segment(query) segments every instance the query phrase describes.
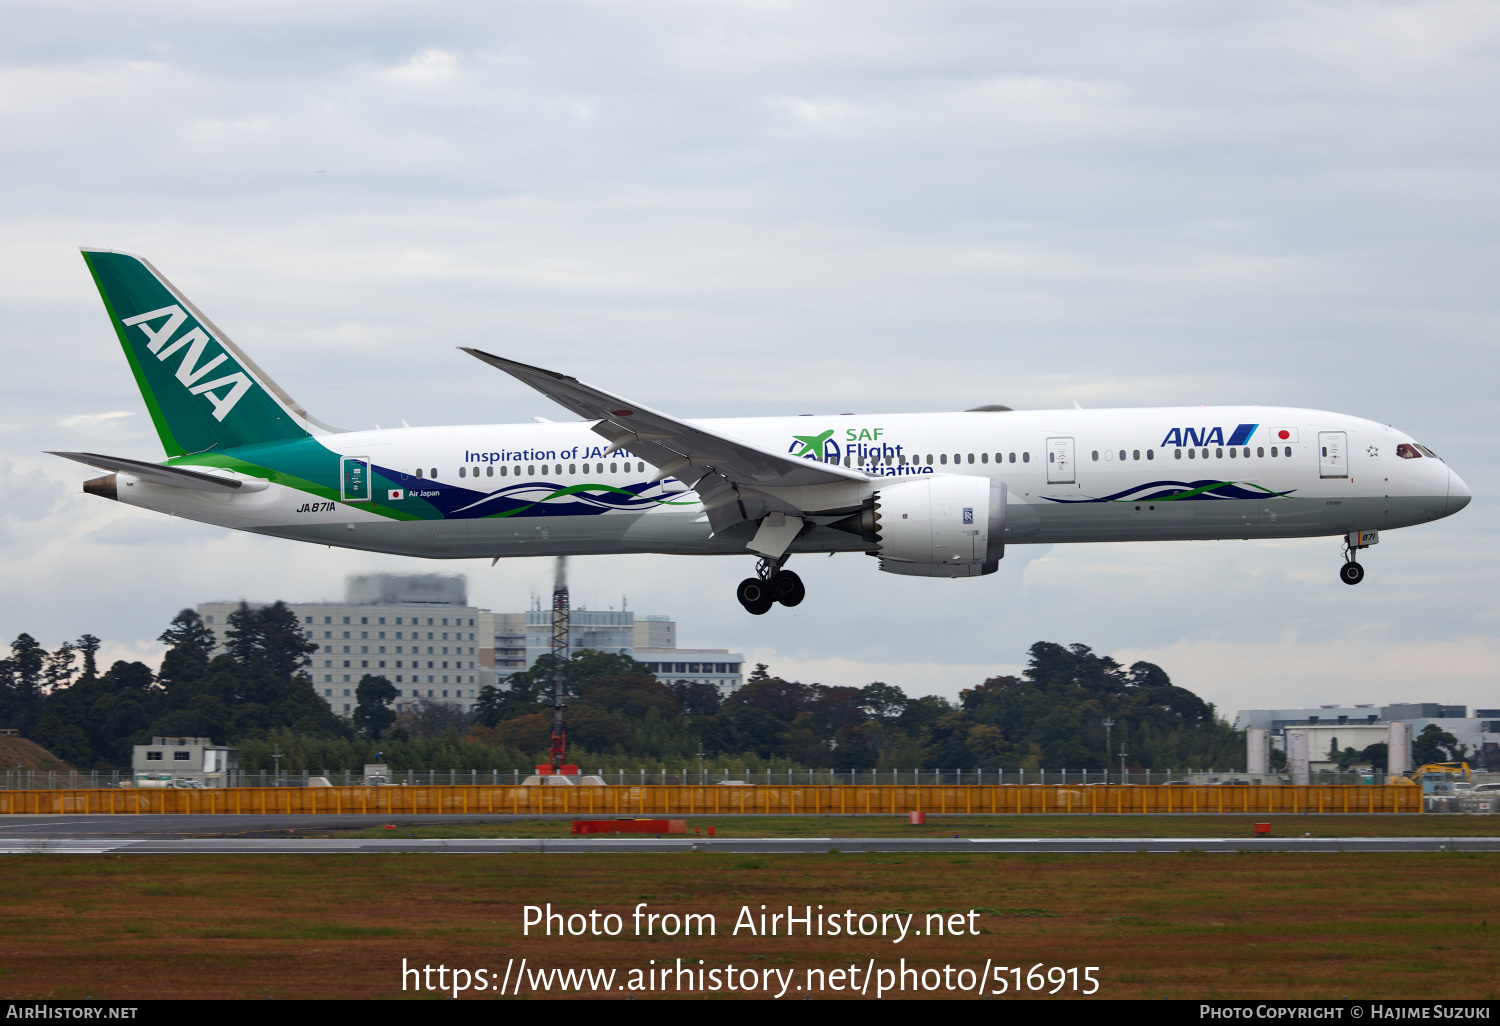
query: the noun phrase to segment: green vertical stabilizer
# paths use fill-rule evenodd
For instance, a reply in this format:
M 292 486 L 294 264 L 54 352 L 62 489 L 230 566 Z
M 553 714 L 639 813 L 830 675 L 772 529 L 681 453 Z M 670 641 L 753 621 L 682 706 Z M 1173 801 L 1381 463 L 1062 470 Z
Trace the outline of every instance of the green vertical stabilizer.
M 83 252 L 168 456 L 174 457 L 267 442 L 300 438 L 311 435 L 306 414 L 143 257 L 110 251 L 87 249 Z

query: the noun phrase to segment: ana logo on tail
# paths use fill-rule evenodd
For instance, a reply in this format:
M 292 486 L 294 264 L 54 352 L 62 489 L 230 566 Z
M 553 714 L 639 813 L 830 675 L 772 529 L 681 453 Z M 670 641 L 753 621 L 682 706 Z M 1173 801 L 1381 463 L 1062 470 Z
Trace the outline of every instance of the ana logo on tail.
M 172 336 L 187 320 L 187 313 L 179 306 L 173 305 L 123 319 L 122 325 L 139 327 L 148 339 L 147 349 L 162 361 L 182 350 L 182 355 L 175 376 L 192 394 L 205 396 L 213 407 L 215 420 L 222 421 L 252 386 L 252 380 L 241 370 L 200 383 L 202 379 L 230 360 L 223 351 L 207 362 L 201 362 L 211 338 L 202 328 L 197 325 L 174 340 Z M 166 317 L 161 327 L 153 329 L 150 322 Z M 224 392 L 215 393 L 216 389 L 228 389 Z M 234 366 L 231 362 L 226 369 Z

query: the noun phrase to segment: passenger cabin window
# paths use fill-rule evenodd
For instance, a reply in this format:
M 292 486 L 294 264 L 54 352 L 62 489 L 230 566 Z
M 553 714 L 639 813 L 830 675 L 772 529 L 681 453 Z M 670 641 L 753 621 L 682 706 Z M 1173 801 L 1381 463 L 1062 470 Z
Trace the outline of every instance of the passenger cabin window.
M 1096 451 L 1092 451 L 1092 460 L 1096 462 L 1099 461 L 1100 456 L 1099 451 L 1095 450 Z
M 1137 461 L 1141 459 L 1141 454 L 1139 450 L 1132 450 L 1133 455 L 1133 459 Z
M 429 476 L 434 479 L 438 476 L 438 472 L 436 468 L 431 468 Z
M 1022 463 L 1029 463 L 1029 452 L 1022 452 Z
M 981 456 L 981 464 L 988 464 L 989 460 L 989 454 L 984 452 Z M 904 458 L 903 461 L 904 464 Z
M 422 468 L 417 468 L 415 476 L 419 479 L 422 479 L 424 476 L 424 472 Z
M 1174 449 L 1174 458 L 1180 460 L 1183 455 L 1183 450 L 1179 448 Z
M 967 455 L 967 461 L 970 465 L 975 463 L 975 456 L 972 452 Z
M 948 462 L 948 457 L 946 453 L 940 455 L 940 463 L 945 466 Z
M 1257 458 L 1264 458 L 1265 454 L 1264 447 L 1257 447 L 1256 452 Z
M 466 477 L 466 467 L 460 467 L 459 474 L 460 479 Z

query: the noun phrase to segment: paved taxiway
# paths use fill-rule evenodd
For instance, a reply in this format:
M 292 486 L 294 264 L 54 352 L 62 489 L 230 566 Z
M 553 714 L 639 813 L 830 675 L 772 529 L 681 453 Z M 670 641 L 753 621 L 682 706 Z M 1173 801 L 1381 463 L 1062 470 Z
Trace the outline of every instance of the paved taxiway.
M 0 854 L 143 854 L 430 853 L 465 854 L 536 853 L 567 854 L 594 853 L 667 853 L 696 851 L 732 854 L 765 853 L 1074 853 L 1275 852 L 1327 853 L 1380 852 L 1500 851 L 1500 838 L 1407 837 L 1403 838 L 926 838 L 764 838 L 712 839 L 692 837 L 628 838 L 597 836 L 568 839 L 336 839 L 301 837 L 251 837 L 135 839 L 123 838 L 36 836 L 0 838 Z

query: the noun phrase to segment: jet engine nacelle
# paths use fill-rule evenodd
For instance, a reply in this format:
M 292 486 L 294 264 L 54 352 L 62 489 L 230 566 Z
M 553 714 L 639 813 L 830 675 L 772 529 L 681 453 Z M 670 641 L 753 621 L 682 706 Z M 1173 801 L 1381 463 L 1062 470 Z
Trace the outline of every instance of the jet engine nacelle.
M 881 571 L 905 575 L 937 577 L 975 577 L 995 572 L 1003 555 L 1007 497 L 1005 484 L 987 478 L 949 475 L 926 475 L 879 489 L 867 509 L 833 526 L 856 533 L 877 544 Z

